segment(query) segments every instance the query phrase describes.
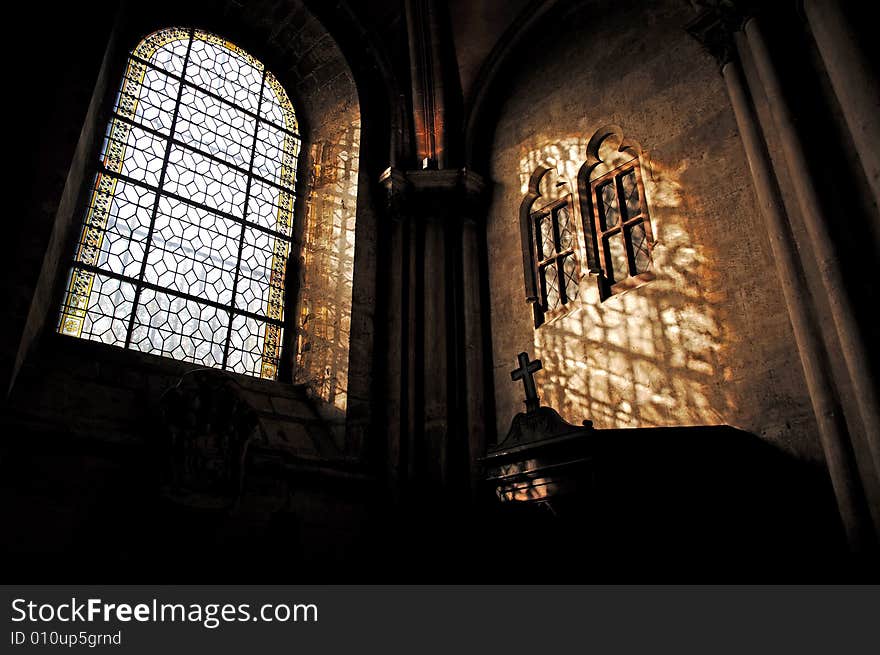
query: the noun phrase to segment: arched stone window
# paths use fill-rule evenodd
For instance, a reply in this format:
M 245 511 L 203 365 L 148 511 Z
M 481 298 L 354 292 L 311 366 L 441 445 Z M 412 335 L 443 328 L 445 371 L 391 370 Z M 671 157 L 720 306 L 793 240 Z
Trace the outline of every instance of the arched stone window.
M 520 211 L 520 224 L 523 254 L 526 297 L 533 307 L 535 327 L 570 311 L 578 297 L 582 273 L 580 261 L 582 256 L 577 224 L 578 220 L 574 196 L 569 180 L 555 168 L 551 166 L 541 164 L 531 176 L 528 192 L 522 203 Z
M 197 29 L 169 28 L 151 34 L 132 50 L 113 108 L 90 189 L 57 327 L 59 333 L 270 379 L 277 377 L 283 329 L 285 271 L 291 240 L 297 160 L 300 148 L 296 116 L 282 85 L 258 60 L 225 39 Z
M 654 241 L 642 174 L 641 160 L 642 152 L 638 143 L 624 137 L 621 128 L 615 125 L 609 125 L 598 129 L 587 144 L 587 159 L 579 174 L 579 190 L 584 205 L 583 212 L 589 241 L 588 254 L 591 269 L 599 274 L 600 294 L 603 299 L 654 279 L 652 253 Z

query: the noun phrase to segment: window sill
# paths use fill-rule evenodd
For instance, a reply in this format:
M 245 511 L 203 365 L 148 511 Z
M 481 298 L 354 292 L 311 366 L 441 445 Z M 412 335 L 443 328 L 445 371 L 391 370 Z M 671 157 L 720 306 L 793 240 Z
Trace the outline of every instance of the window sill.
M 102 364 L 108 365 L 112 368 L 124 367 L 128 370 L 145 374 L 176 378 L 195 370 L 208 369 L 226 374 L 244 388 L 263 393 L 278 393 L 304 386 L 277 380 L 270 380 L 232 371 L 135 350 L 122 348 L 101 342 L 61 334 L 53 331 L 49 334 L 45 344 L 45 351 L 52 359 L 81 360 L 84 371 L 100 369 Z
M 640 287 L 656 279 L 656 275 L 653 272 L 649 271 L 644 273 L 626 278 L 626 279 L 614 284 L 609 287 L 605 278 L 602 278 L 602 287 L 603 291 L 601 299 L 603 302 L 612 296 L 619 295 Z

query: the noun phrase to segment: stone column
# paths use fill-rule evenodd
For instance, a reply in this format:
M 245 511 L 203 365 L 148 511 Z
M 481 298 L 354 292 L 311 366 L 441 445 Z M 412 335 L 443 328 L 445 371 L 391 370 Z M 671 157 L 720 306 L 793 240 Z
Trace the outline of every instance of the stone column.
M 450 345 L 449 315 L 453 308 L 449 306 L 449 295 L 448 244 L 445 238 L 446 222 L 450 217 L 446 211 L 437 211 L 437 198 L 427 199 L 435 194 L 430 192 L 419 199 L 423 238 L 423 256 L 420 262 L 421 291 L 422 349 L 424 356 L 422 371 L 423 424 L 422 455 L 419 459 L 424 476 L 424 482 L 434 489 L 447 487 L 449 475 L 450 440 L 453 436 L 451 422 Z M 445 171 L 426 171 L 429 175 Z
M 744 26 L 747 42 L 779 136 L 785 160 L 813 252 L 821 281 L 827 297 L 836 332 L 851 381 L 865 433 L 872 455 L 875 470 L 880 476 L 880 411 L 877 398 L 876 385 L 868 363 L 868 356 L 846 291 L 837 256 L 832 245 L 827 217 L 823 215 L 817 188 L 810 173 L 804 148 L 796 129 L 791 107 L 784 95 L 778 75 L 757 20 L 749 17 Z
M 414 414 L 415 407 L 414 396 L 415 349 L 412 341 L 415 335 L 413 298 L 415 291 L 412 282 L 414 275 L 413 237 L 411 233 L 414 222 L 408 212 L 409 186 L 405 174 L 396 168 L 388 168 L 379 179 L 385 190 L 385 212 L 389 248 L 386 261 L 386 280 L 387 314 L 385 318 L 385 360 L 387 388 L 385 417 L 387 422 L 385 452 L 391 487 L 396 494 L 413 476 L 413 441 L 415 421 Z
M 477 455 L 482 455 L 485 438 L 483 350 L 482 345 L 479 218 L 482 204 L 483 179 L 469 171 L 455 169 L 402 171 L 390 168 L 381 178 L 388 194 L 391 253 L 388 264 L 389 291 L 387 376 L 389 385 L 389 418 L 388 451 L 392 478 L 429 496 L 449 500 L 464 497 Z
M 485 455 L 486 441 L 485 390 L 481 289 L 481 241 L 480 236 L 485 208 L 484 184 L 480 177 L 468 171 L 464 171 L 462 181 L 464 198 L 461 234 L 462 298 L 462 314 L 464 338 L 464 389 L 467 418 L 466 425 L 471 472 L 472 492 L 478 476 L 477 458 Z
M 794 333 L 827 464 L 847 538 L 854 550 L 865 550 L 872 542 L 871 522 L 854 455 L 839 406 L 835 399 L 826 356 L 816 324 L 810 314 L 811 302 L 793 245 L 794 241 L 766 146 L 759 132 L 757 116 L 746 91 L 739 61 L 732 60 L 724 64 L 722 72 L 734 111 L 777 269 L 777 273 Z
M 868 550 L 874 547 L 874 532 L 868 506 L 848 432 L 842 414 L 812 301 L 796 249 L 789 220 L 785 211 L 776 176 L 742 70 L 733 36 L 742 21 L 736 13 L 716 10 L 705 10 L 686 28 L 719 62 L 745 151 L 756 194 L 776 266 L 777 274 L 794 334 L 838 507 L 850 546 L 854 551 Z
M 880 213 L 880 82 L 859 46 L 851 25 L 842 11 L 838 0 L 804 0 L 804 11 L 847 125 L 873 195 L 876 209 Z M 875 236 L 880 235 L 880 225 L 874 225 Z
M 447 164 L 447 132 L 445 128 L 446 104 L 441 46 L 443 42 L 440 31 L 437 0 L 406 0 L 404 4 L 407 26 L 414 125 L 415 131 L 417 154 L 423 168 L 445 168 Z

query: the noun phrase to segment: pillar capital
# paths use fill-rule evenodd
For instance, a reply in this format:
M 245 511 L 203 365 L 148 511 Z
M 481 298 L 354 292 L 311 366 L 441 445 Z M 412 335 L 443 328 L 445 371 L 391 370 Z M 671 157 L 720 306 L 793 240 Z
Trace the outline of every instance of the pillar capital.
M 716 60 L 721 69 L 737 56 L 734 35 L 755 12 L 751 2 L 739 0 L 690 0 L 691 5 L 698 11 L 697 17 L 685 26 L 686 31 L 698 41 Z
M 488 185 L 483 177 L 467 168 L 455 169 L 430 169 L 404 170 L 390 167 L 381 174 L 379 182 L 386 190 L 388 205 L 391 210 L 405 210 L 410 215 L 430 215 L 435 217 L 456 216 L 469 221 L 476 221 L 486 207 Z

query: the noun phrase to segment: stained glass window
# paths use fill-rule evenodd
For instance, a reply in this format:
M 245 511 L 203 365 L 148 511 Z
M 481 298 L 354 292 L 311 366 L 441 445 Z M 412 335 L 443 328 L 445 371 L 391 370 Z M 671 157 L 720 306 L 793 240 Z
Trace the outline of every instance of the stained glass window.
M 577 298 L 580 278 L 580 271 L 575 253 L 576 242 L 570 208 L 570 196 L 567 196 L 531 214 L 535 239 L 535 258 L 543 312 L 555 312 Z
M 653 240 L 638 160 L 635 159 L 591 182 L 593 219 L 603 272 L 613 291 L 623 288 L 629 279 L 649 273 L 652 265 L 651 251 Z
M 299 138 L 294 110 L 282 86 L 263 64 L 232 43 L 204 31 L 171 27 L 148 36 L 131 52 L 100 153 L 60 313 L 59 333 L 270 379 L 277 375 L 283 325 L 285 268 L 290 247 Z

